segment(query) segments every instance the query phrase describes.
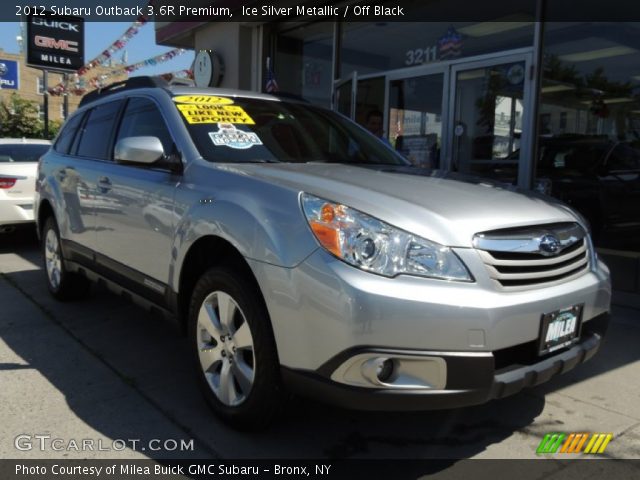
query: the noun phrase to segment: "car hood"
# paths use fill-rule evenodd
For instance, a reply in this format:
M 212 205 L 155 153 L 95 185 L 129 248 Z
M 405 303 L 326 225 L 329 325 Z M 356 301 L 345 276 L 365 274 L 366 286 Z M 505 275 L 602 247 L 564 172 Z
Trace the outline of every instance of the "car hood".
M 398 166 L 358 166 L 341 164 L 307 163 L 303 164 L 227 164 L 219 167 L 259 178 L 269 182 L 341 203 L 366 213 L 404 230 L 445 245 L 459 247 L 471 247 L 474 234 L 496 229 L 561 222 L 576 222 L 577 218 L 567 206 L 548 197 L 531 192 L 521 191 L 510 185 L 497 183 L 485 179 L 440 171 Z

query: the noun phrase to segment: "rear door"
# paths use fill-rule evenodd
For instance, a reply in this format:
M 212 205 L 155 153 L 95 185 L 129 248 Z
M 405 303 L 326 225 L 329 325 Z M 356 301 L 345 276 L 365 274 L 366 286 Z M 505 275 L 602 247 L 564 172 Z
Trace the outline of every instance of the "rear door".
M 72 135 L 73 129 L 69 127 L 69 137 L 64 137 L 67 127 L 63 131 L 54 148 L 60 155 L 56 155 L 57 163 L 52 173 L 56 178 L 55 182 L 59 187 L 64 210 L 56 212 L 64 218 L 58 220 L 66 256 L 82 263 L 92 262 L 96 243 L 95 211 L 98 189 L 98 176 L 105 163 L 110 158 L 113 138 L 117 119 L 124 101 L 117 100 L 98 105 L 88 111 L 82 118 L 74 117 L 68 126 L 72 128 L 71 122 L 77 122 L 77 132 Z

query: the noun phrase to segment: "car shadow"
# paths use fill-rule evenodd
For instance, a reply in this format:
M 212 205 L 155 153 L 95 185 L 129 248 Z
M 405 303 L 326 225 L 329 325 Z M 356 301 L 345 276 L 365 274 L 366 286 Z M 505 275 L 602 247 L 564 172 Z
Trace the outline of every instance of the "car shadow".
M 531 433 L 535 421 L 535 434 L 560 428 L 561 421 L 541 416 L 546 404 L 544 395 L 569 384 L 637 360 L 640 356 L 638 349 L 620 353 L 612 343 L 605 344 L 606 355 L 538 389 L 524 391 L 514 396 L 463 409 L 420 412 L 368 412 L 344 410 L 298 397 L 289 400 L 273 426 L 265 432 L 243 433 L 232 430 L 213 416 L 198 391 L 185 338 L 174 323 L 151 314 L 96 286 L 88 299 L 72 303 L 59 303 L 52 299 L 47 290 L 42 270 L 26 270 L 8 273 L 4 278 L 35 303 L 51 322 L 71 336 L 94 360 L 85 367 L 91 369 L 95 363 L 105 365 L 119 377 L 124 387 L 134 391 L 198 444 L 197 456 L 244 459 L 292 459 L 297 458 L 358 459 L 365 458 L 388 459 L 457 459 L 473 457 L 517 433 Z M 19 335 L 5 335 L 0 328 L 0 335 L 13 351 L 41 373 L 65 398 L 74 415 L 109 438 L 126 438 L 120 423 L 108 421 L 93 402 L 76 401 L 78 390 L 89 388 L 83 381 L 87 373 L 59 364 L 55 356 L 43 354 L 47 342 L 27 341 Z M 131 396 L 102 392 L 99 382 L 91 387 L 96 398 L 106 397 L 114 411 L 129 411 Z M 14 252 L 35 264 L 39 255 L 37 242 L 19 244 Z M 146 453 L 149 458 L 179 458 L 180 452 Z M 531 442 L 531 453 L 537 447 Z M 21 319 L 10 319 L 15 324 Z
M 22 255 L 28 254 L 38 248 L 39 243 L 37 238 L 35 225 L 31 224 L 16 226 L 16 230 L 10 233 L 0 233 L 0 254 L 5 253 L 14 253 Z

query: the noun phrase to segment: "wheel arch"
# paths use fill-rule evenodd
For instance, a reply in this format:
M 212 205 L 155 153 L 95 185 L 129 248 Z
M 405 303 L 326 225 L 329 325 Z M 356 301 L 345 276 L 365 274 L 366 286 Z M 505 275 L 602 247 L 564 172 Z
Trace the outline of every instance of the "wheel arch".
M 44 226 L 46 220 L 50 215 L 57 222 L 54 210 L 50 203 L 48 199 L 43 199 L 40 203 L 38 207 L 37 220 L 36 218 L 37 231 L 38 237 L 41 238 L 42 234 L 42 230 Z
M 208 235 L 200 238 L 191 245 L 185 256 L 179 276 L 177 300 L 178 317 L 183 327 L 186 328 L 188 316 L 189 303 L 194 286 L 203 273 L 213 267 L 229 267 L 239 270 L 252 284 L 271 322 L 264 295 L 255 275 L 244 257 L 238 249 L 226 239 L 213 235 Z

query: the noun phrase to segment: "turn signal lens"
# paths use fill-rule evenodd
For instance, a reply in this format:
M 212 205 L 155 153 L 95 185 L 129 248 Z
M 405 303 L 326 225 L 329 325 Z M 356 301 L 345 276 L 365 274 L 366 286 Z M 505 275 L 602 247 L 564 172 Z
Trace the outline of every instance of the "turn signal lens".
M 339 257 L 341 256 L 341 252 L 339 240 L 339 230 L 333 226 L 316 221 L 311 221 L 310 224 L 311 229 L 322 246 L 335 255 Z

